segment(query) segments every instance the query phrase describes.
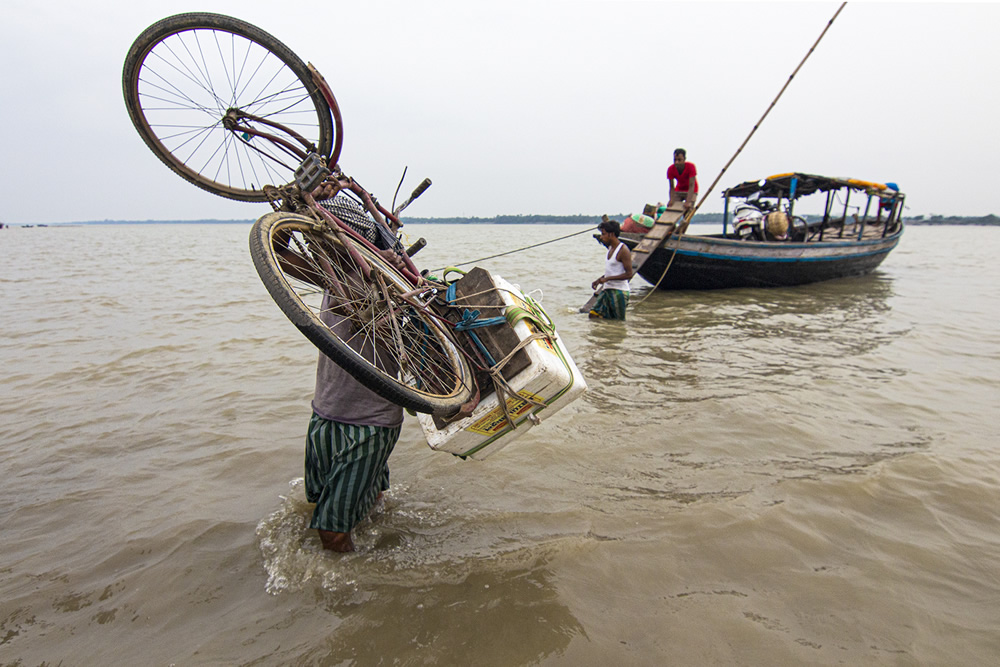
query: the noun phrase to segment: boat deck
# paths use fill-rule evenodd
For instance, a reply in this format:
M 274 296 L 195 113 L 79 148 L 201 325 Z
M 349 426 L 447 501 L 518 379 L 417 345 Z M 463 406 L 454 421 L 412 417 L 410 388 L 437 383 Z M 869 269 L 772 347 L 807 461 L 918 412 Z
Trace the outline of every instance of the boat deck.
M 861 221 L 849 220 L 842 227 L 839 223 L 828 224 L 823 233 L 823 241 L 833 241 L 841 239 L 848 240 L 873 240 L 881 238 L 885 235 L 885 220 L 877 221 L 873 219 L 862 225 Z M 859 230 L 861 234 L 859 239 Z M 818 240 L 818 236 L 814 240 Z

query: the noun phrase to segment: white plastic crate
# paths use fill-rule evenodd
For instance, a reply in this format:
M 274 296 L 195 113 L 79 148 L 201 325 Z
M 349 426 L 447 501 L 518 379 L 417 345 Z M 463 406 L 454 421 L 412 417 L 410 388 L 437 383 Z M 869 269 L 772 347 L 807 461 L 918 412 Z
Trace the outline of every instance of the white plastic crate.
M 517 396 L 504 394 L 507 409 L 514 423 L 514 428 L 505 416 L 496 391 L 484 398 L 471 415 L 438 428 L 430 414 L 417 415 L 429 445 L 433 449 L 479 460 L 489 456 L 524 434 L 539 422 L 549 417 L 584 393 L 586 382 L 552 326 L 549 336 L 530 341 L 524 348 L 531 365 L 506 382 Z M 540 305 L 525 298 L 521 291 L 499 276 L 490 275 L 506 307 L 534 311 L 542 322 L 551 322 Z M 517 320 L 513 328 L 520 341 L 544 330 L 528 318 Z M 524 397 L 545 405 L 541 407 L 528 402 Z

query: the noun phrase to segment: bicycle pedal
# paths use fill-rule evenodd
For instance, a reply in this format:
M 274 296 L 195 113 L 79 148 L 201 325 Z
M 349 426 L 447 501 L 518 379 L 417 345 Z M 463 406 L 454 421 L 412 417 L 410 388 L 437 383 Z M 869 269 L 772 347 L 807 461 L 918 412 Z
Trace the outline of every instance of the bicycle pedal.
M 304 192 L 311 192 L 319 186 L 331 172 L 322 163 L 319 156 L 311 151 L 295 171 L 295 182 Z

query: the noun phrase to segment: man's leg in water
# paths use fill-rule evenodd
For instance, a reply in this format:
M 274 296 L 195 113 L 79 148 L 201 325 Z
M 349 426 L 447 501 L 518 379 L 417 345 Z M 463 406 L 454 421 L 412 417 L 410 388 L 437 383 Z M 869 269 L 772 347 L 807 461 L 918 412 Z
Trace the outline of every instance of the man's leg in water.
M 400 428 L 349 425 L 331 421 L 313 415 L 307 437 L 305 475 L 307 500 L 317 504 L 309 527 L 318 529 L 323 548 L 340 552 L 351 551 L 355 548 L 349 532 L 372 511 L 388 484 L 388 471 L 387 460 L 399 436 Z

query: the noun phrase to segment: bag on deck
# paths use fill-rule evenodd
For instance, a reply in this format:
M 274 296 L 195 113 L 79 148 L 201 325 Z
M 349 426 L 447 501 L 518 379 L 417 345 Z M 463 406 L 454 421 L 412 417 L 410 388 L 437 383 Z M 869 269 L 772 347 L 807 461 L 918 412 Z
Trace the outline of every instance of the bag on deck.
M 654 225 L 654 219 L 648 215 L 642 214 L 632 214 L 626 218 L 621 227 L 621 231 L 630 233 L 645 234 Z

